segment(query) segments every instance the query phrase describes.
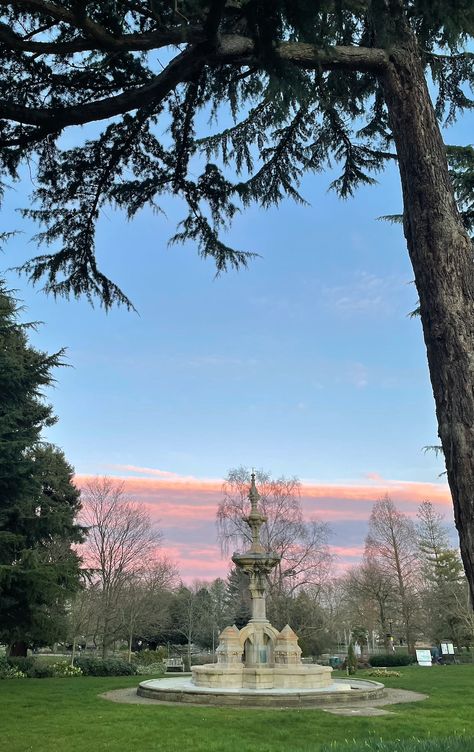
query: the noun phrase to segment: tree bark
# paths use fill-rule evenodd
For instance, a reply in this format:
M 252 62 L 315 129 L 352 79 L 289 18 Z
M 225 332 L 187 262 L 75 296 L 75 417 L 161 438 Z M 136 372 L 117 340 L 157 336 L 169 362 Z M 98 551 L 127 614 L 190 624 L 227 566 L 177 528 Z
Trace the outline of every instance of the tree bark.
M 10 645 L 9 652 L 9 656 L 14 657 L 27 657 L 27 643 L 23 641 L 16 641 Z
M 74 667 L 74 662 L 76 654 L 77 637 L 74 634 L 72 646 L 71 657 L 70 665 Z
M 389 64 L 382 79 L 393 134 L 397 148 L 404 203 L 404 229 L 420 301 L 421 318 L 436 409 L 439 434 L 443 447 L 463 562 L 470 586 L 471 597 L 474 603 L 474 300 L 473 248 L 457 209 L 449 176 L 444 145 L 430 98 L 416 40 L 408 30 L 404 44 L 391 51 Z

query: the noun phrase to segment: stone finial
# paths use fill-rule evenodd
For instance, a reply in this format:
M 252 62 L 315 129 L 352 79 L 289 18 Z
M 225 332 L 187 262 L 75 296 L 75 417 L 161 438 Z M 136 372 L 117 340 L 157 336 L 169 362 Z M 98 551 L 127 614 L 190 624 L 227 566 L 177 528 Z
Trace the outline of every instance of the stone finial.
M 301 663 L 301 649 L 298 644 L 298 637 L 288 624 L 280 631 L 275 642 L 274 656 L 275 664 L 292 665 L 297 665 Z
M 218 664 L 237 665 L 241 664 L 242 656 L 242 648 L 240 644 L 240 634 L 236 625 L 225 627 L 219 636 L 219 645 L 216 651 Z
M 297 635 L 296 634 L 292 629 L 289 624 L 284 625 L 286 626 L 279 632 L 278 639 L 287 640 L 293 640 L 297 639 Z
M 257 508 L 258 500 L 260 499 L 260 495 L 256 487 L 255 480 L 255 473 L 256 472 L 252 471 L 251 478 L 251 483 L 248 495 L 248 497 L 251 503 L 251 508 L 252 512 L 258 512 Z

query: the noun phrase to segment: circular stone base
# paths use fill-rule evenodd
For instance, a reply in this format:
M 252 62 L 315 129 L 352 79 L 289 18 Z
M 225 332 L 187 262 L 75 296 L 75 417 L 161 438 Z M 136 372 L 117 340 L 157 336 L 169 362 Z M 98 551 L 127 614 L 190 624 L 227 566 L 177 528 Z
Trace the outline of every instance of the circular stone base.
M 200 687 L 195 686 L 187 676 L 173 678 L 149 680 L 140 683 L 136 693 L 140 696 L 160 701 L 192 704 L 222 706 L 293 707 L 355 704 L 359 700 L 368 700 L 383 697 L 385 692 L 384 685 L 375 681 L 355 679 L 339 679 L 323 689 L 267 689 L 263 690 L 235 689 L 223 689 Z

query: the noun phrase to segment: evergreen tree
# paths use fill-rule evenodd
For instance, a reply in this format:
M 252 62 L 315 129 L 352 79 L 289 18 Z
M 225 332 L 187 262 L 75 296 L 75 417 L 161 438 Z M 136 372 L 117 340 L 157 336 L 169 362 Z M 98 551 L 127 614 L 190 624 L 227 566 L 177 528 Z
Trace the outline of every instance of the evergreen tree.
M 459 582 L 462 574 L 462 565 L 457 551 L 450 545 L 448 533 L 441 514 L 434 509 L 432 502 L 424 501 L 419 507 L 417 514 L 418 519 L 417 530 L 418 544 L 422 561 L 422 569 L 425 579 L 431 582 L 441 584 L 451 582 Z
M 356 673 L 358 666 L 358 662 L 354 647 L 354 643 L 351 638 L 348 649 L 348 653 L 346 661 L 347 674 L 352 675 Z
M 227 579 L 226 605 L 227 621 L 229 625 L 234 624 L 240 629 L 247 624 L 251 617 L 251 599 L 249 589 L 249 578 L 242 570 L 234 566 L 229 572 Z
M 81 528 L 73 522 L 79 509 L 79 492 L 72 482 L 73 471 L 61 451 L 50 445 L 41 443 L 41 431 L 56 421 L 51 408 L 42 395 L 42 390 L 52 383 L 52 369 L 60 364 L 62 352 L 51 355 L 38 351 L 27 343 L 27 326 L 18 322 L 19 309 L 15 301 L 1 282 L 0 290 L 0 417 L 0 641 L 9 644 L 13 655 L 25 655 L 28 646 L 57 640 L 64 628 L 65 603 L 68 597 L 79 585 L 79 558 L 70 545 L 82 541 Z
M 465 581 L 462 564 L 458 551 L 450 545 L 448 532 L 441 514 L 437 512 L 431 502 L 425 501 L 419 506 L 418 513 L 417 536 L 423 576 L 423 611 L 426 617 L 425 632 L 438 642 L 447 638 L 452 640 L 457 644 L 461 644 L 471 635 L 466 635 L 465 592 Z
M 472 217 L 472 155 L 468 150 L 453 156 L 451 175 L 438 122 L 450 122 L 473 104 L 468 95 L 474 79 L 469 40 L 474 36 L 474 5 L 471 0 L 277 0 L 153 0 L 151 4 L 127 0 L 52 3 L 45 0 L 5 0 L 0 16 L 0 139 L 4 174 L 15 177 L 22 161 L 38 164 L 33 205 L 24 212 L 45 226 L 38 239 L 54 246 L 53 253 L 39 256 L 23 267 L 35 282 L 45 275 L 47 289 L 57 294 L 98 295 L 107 307 L 116 301 L 131 305 L 126 295 L 99 270 L 94 251 L 95 223 L 104 204 L 112 203 L 132 216 L 146 204 L 157 208 L 163 193 L 180 195 L 189 207 L 173 241 L 192 240 L 203 257 L 214 257 L 218 271 L 248 263 L 248 253 L 230 248 L 219 236 L 241 204 L 257 201 L 265 208 L 288 196 L 302 202 L 298 188 L 303 172 L 320 170 L 334 160 L 342 167 L 332 186 L 342 197 L 349 196 L 359 184 L 374 183 L 373 174 L 393 159 L 399 166 L 403 196 L 403 224 L 420 303 L 420 312 L 437 414 L 465 570 L 474 596 L 474 335 L 474 280 L 471 240 L 467 231 Z M 217 117 L 226 106 L 237 122 L 221 133 L 196 133 L 197 123 L 208 122 L 208 112 Z M 68 148 L 60 137 L 66 127 L 107 120 L 101 133 L 91 138 L 75 130 L 76 146 Z M 433 107 L 426 80 L 433 81 L 436 100 Z M 157 64 L 157 50 L 165 48 L 165 66 Z M 171 140 L 159 138 L 166 130 Z

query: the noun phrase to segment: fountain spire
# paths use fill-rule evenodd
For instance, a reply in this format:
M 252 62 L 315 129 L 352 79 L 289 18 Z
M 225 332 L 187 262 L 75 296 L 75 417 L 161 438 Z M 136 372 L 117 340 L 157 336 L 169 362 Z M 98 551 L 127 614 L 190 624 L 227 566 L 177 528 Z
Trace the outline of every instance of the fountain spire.
M 251 505 L 251 511 L 249 515 L 243 519 L 249 526 L 251 530 L 252 542 L 250 552 L 255 553 L 265 553 L 265 550 L 260 540 L 260 531 L 261 527 L 268 519 L 258 511 L 258 502 L 261 498 L 255 484 L 255 473 L 252 471 L 251 478 L 251 483 L 248 495 Z
M 252 605 L 252 622 L 267 623 L 266 610 L 266 592 L 267 576 L 279 562 L 281 558 L 276 552 L 266 551 L 260 540 L 260 529 L 267 519 L 259 510 L 258 503 L 260 496 L 255 483 L 255 472 L 252 472 L 248 496 L 251 507 L 250 514 L 243 519 L 251 530 L 251 547 L 243 553 L 234 553 L 232 557 L 233 562 L 249 576 L 249 588 Z

